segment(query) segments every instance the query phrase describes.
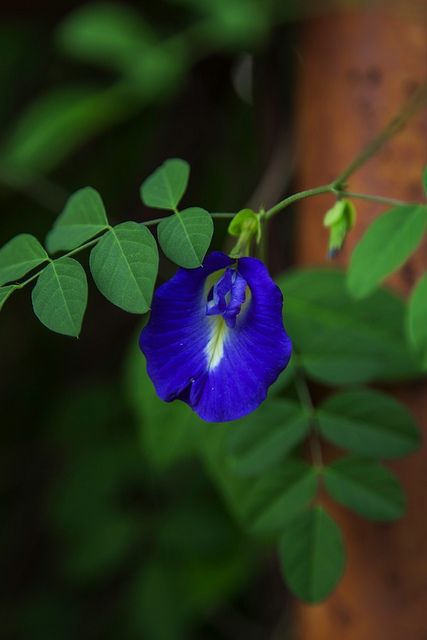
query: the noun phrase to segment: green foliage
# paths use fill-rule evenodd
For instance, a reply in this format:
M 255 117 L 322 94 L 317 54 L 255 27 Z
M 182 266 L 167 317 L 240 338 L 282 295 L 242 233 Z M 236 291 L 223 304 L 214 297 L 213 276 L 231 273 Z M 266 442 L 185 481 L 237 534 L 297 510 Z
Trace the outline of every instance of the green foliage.
M 152 235 L 146 227 L 135 222 L 125 222 L 109 230 L 100 240 L 91 252 L 90 259 L 90 267 L 95 282 L 99 290 L 109 301 L 128 312 L 141 314 L 149 310 L 158 268 L 158 252 L 156 243 Z
M 427 272 L 417 283 L 411 294 L 408 306 L 406 327 L 408 336 L 410 341 L 418 355 L 424 371 L 427 367 Z
M 388 395 L 375 391 L 366 389 L 345 392 L 334 395 L 327 399 L 316 413 L 317 420 L 322 434 L 328 440 L 355 453 L 365 456 L 383 458 L 394 458 L 406 455 L 419 448 L 421 439 L 419 430 L 412 417 L 404 406 Z
M 312 603 L 325 599 L 333 591 L 343 572 L 345 563 L 345 554 L 340 530 L 332 519 L 321 506 L 315 506 L 294 519 L 287 527 L 280 542 L 280 555 L 282 570 L 286 581 L 294 593 L 305 601 Z
M 136 337 L 127 362 L 126 374 L 127 390 L 140 428 L 139 432 L 142 449 L 147 464 L 155 471 L 162 472 L 174 465 L 177 461 L 187 458 L 196 452 L 200 437 L 205 435 L 202 430 L 204 425 L 186 404 L 180 402 L 164 403 L 158 397 L 146 371 L 146 362 L 144 357 L 137 346 Z
M 154 40 L 151 30 L 145 23 L 139 13 L 133 10 L 128 6 L 110 3 L 88 4 L 79 8 L 67 16 L 57 31 L 56 36 L 59 47 L 67 54 L 85 62 L 99 64 L 125 73 L 134 67 L 137 59 L 144 55 L 148 46 L 152 44 Z
M 415 250 L 421 241 L 427 226 L 427 206 L 415 205 L 404 205 L 392 209 L 378 218 L 371 224 L 354 250 L 351 259 L 348 274 L 348 287 L 351 294 L 357 298 L 362 298 L 373 292 L 381 281 L 401 266 Z
M 304 510 L 315 497 L 317 488 L 317 480 L 316 473 L 313 467 L 297 459 L 287 459 L 284 463 L 282 469 L 268 473 L 256 480 L 249 488 L 247 497 L 243 503 L 243 511 L 245 519 L 252 531 L 258 534 L 273 533 L 282 533 L 286 524 Z
M 379 290 L 365 301 L 355 301 L 346 290 L 344 272 L 322 269 L 309 269 L 291 272 L 280 277 L 278 283 L 284 294 L 284 321 L 298 354 L 298 360 L 307 374 L 315 379 L 332 385 L 355 384 L 366 382 L 404 379 L 419 373 L 419 365 L 408 347 L 404 330 L 405 305 L 401 300 L 385 290 Z
M 338 460 L 325 468 L 324 473 L 324 480 L 327 490 L 336 501 L 353 510 L 362 516 L 371 520 L 388 522 L 403 516 L 405 509 L 405 497 L 400 483 L 391 471 L 382 465 L 371 460 L 355 457 L 346 457 Z
M 49 259 L 48 255 L 39 242 L 34 236 L 27 234 L 20 234 L 12 239 L 0 249 L 0 285 L 19 279 L 35 268 Z
M 180 266 L 187 268 L 195 268 L 201 266 L 203 260 L 209 247 L 212 237 L 214 228 L 212 219 L 208 212 L 201 208 L 197 207 L 193 207 L 184 210 L 162 220 L 158 226 L 158 237 L 161 248 L 167 257 Z
M 142 201 L 148 207 L 164 209 L 175 211 L 187 188 L 190 172 L 190 165 L 185 161 L 177 158 L 167 160 L 158 168 L 142 183 L 140 191 Z
M 54 89 L 39 98 L 27 108 L 15 125 L 2 150 L 2 162 L 13 170 L 43 172 L 51 170 L 90 136 L 102 130 L 108 125 L 121 119 L 129 109 L 123 90 L 114 88 L 102 90 L 87 86 L 66 86 Z
M 15 285 L 9 285 L 11 286 L 0 287 L 0 312 L 3 307 L 5 303 L 7 300 L 16 289 Z
M 232 468 L 239 475 L 246 476 L 259 475 L 282 462 L 292 449 L 306 437 L 310 428 L 310 416 L 301 408 L 300 404 L 284 399 L 273 399 L 260 406 L 258 410 L 241 420 L 230 426 L 229 448 L 232 459 Z
M 79 335 L 87 303 L 88 289 L 85 271 L 77 261 L 71 258 L 64 258 L 58 261 L 51 262 L 40 274 L 32 293 L 32 303 L 35 314 L 44 325 L 55 332 L 74 337 Z
M 107 216 L 105 210 L 101 197 L 96 190 L 90 187 L 86 187 L 75 192 L 68 200 L 64 209 L 55 222 L 54 226 L 48 235 L 46 241 L 47 248 L 52 253 L 63 250 L 70 250 L 75 248 L 107 228 L 108 224 Z

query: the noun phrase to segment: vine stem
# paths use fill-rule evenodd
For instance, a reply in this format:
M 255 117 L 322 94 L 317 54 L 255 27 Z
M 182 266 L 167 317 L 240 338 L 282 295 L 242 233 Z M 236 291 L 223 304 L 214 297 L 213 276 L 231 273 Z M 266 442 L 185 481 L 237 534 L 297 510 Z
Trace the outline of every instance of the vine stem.
M 294 380 L 297 394 L 301 404 L 310 416 L 312 428 L 309 440 L 310 450 L 314 466 L 319 469 L 322 469 L 324 465 L 323 457 L 316 418 L 315 415 L 315 410 L 305 375 L 302 369 L 299 365 L 296 365 L 295 370 L 295 376 Z

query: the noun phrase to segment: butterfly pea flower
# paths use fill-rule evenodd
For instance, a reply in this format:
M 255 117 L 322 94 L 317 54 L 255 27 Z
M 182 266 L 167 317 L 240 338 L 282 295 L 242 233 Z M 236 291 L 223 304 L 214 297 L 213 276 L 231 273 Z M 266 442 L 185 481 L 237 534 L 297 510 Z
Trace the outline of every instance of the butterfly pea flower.
M 150 319 L 140 335 L 140 348 L 146 357 L 147 371 L 160 398 L 168 402 L 178 399 L 185 402 L 206 422 L 219 422 L 235 420 L 255 410 L 266 397 L 268 389 L 288 363 L 291 353 L 291 342 L 284 328 L 282 314 L 283 300 L 281 291 L 271 278 L 266 267 L 260 260 L 250 257 L 234 259 L 220 252 L 214 252 L 205 258 L 203 265 L 196 269 L 179 269 L 171 279 L 158 288 L 154 295 Z

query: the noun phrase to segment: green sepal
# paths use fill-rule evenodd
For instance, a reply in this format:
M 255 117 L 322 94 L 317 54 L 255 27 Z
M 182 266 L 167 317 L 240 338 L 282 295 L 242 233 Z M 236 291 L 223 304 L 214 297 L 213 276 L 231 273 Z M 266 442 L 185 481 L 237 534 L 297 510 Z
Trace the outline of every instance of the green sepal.
M 231 257 L 239 257 L 248 253 L 251 242 L 255 237 L 256 243 L 260 242 L 262 233 L 261 228 L 260 216 L 256 214 L 253 210 L 246 208 L 238 212 L 231 221 L 228 227 L 228 232 L 231 236 L 238 237 L 238 241 L 230 253 Z

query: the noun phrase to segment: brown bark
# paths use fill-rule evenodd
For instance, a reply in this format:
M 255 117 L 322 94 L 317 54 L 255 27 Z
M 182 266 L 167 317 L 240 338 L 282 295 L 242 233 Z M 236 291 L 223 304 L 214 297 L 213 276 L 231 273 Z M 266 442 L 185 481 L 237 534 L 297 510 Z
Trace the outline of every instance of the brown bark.
M 310 21 L 303 27 L 297 103 L 297 130 L 299 166 L 298 187 L 303 189 L 330 181 L 347 165 L 366 143 L 380 131 L 403 105 L 417 85 L 427 80 L 427 23 L 424 16 L 418 12 L 416 19 L 402 10 L 398 13 L 366 11 L 323 17 Z M 307 640 L 427 640 L 427 450 L 422 451 L 394 465 L 408 495 L 407 515 L 400 521 L 390 525 L 379 525 L 366 522 L 337 507 L 333 507 L 334 514 L 343 529 L 348 553 L 347 568 L 342 582 L 329 600 L 317 606 L 298 605 L 297 614 L 298 639 Z M 351 190 L 379 194 L 410 201 L 422 199 L 421 170 L 427 163 L 427 110 L 423 110 L 391 141 L 349 181 Z M 322 215 L 332 203 L 330 196 L 305 200 L 298 210 L 298 258 L 301 264 L 326 264 L 327 233 L 322 227 Z M 420 274 L 427 270 L 427 241 L 414 257 L 392 280 L 392 285 L 405 295 Z M 338 262 L 345 264 L 354 245 L 370 222 L 385 209 L 379 205 L 355 201 L 358 211 L 358 222 Z M 419 383 L 400 393 L 427 434 L 427 386 Z

